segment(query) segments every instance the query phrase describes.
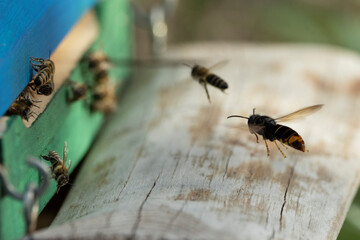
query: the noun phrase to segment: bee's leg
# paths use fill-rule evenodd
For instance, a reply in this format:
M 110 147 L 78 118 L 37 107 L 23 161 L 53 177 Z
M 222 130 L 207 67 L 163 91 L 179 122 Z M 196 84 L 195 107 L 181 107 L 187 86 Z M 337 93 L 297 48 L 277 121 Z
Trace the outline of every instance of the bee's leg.
M 281 142 L 282 141 L 279 141 L 284 148 L 287 149 L 289 148 Z
M 38 117 L 38 114 L 34 112 L 31 112 L 31 114 L 34 118 L 37 117 Z M 35 114 L 35 117 L 34 116 Z
M 207 97 L 209 101 L 210 104 L 211 102 L 210 97 L 207 87 L 207 85 L 204 81 L 203 85 L 205 89 L 207 96 Z
M 31 66 L 32 64 L 33 69 L 37 71 L 38 70 L 44 65 L 42 63 L 38 64 L 37 64 L 31 61 L 33 60 L 30 60 L 30 61 Z
M 253 134 L 257 137 L 256 138 L 257 143 L 259 143 L 258 137 L 256 133 Z
M 285 159 L 286 157 L 286 156 L 280 148 L 276 142 L 276 139 L 274 142 L 278 149 L 284 157 Z
M 270 156 L 270 151 L 266 140 L 264 137 L 264 141 L 266 146 L 267 152 L 267 156 Z
M 35 72 L 39 72 L 41 70 L 40 66 L 32 64 L 33 66 L 32 67 Z
M 227 95 L 227 92 L 226 94 L 225 89 L 221 89 L 222 92 Z
M 41 155 L 39 156 L 48 161 L 49 161 L 52 159 L 50 158 L 46 155 Z
M 34 82 L 30 82 L 29 85 L 30 89 L 33 91 L 37 90 L 36 89 L 36 84 L 35 86 Z
M 35 61 L 41 63 L 45 62 L 44 61 L 44 59 L 40 58 L 36 58 L 30 57 L 31 61 Z

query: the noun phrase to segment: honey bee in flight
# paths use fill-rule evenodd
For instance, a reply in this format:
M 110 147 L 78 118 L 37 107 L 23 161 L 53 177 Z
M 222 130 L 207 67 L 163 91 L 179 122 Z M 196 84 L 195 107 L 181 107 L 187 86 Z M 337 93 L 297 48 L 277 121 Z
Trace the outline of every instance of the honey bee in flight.
M 30 91 L 27 86 L 11 105 L 5 114 L 5 115 L 9 116 L 14 115 L 19 115 L 28 122 L 30 117 L 35 117 L 37 114 L 31 111 L 31 107 L 35 107 L 39 108 L 38 106 L 33 103 L 35 102 L 39 102 L 41 101 L 36 101 L 31 99 L 31 96 Z
M 30 63 L 32 67 L 36 73 L 33 77 L 29 84 L 29 85 L 34 92 L 35 90 L 37 94 L 42 95 L 48 96 L 53 92 L 54 88 L 54 82 L 53 80 L 55 72 L 55 65 L 53 61 L 49 59 L 35 58 L 30 57 Z
M 207 88 L 207 84 L 209 84 L 221 90 L 222 91 L 227 90 L 228 86 L 227 82 L 222 79 L 222 78 L 211 72 L 211 70 L 215 68 L 223 65 L 227 63 L 227 61 L 221 61 L 208 68 L 205 67 L 200 65 L 196 65 L 192 66 L 186 65 L 192 69 L 191 71 L 191 75 L 194 80 L 198 80 L 199 83 L 204 86 L 209 102 L 211 103 L 210 96 Z
M 299 110 L 284 116 L 274 119 L 268 116 L 260 115 L 255 113 L 255 107 L 253 110 L 253 115 L 246 117 L 238 115 L 231 115 L 226 118 L 238 117 L 248 119 L 248 125 L 250 133 L 255 135 L 258 143 L 258 134 L 263 136 L 267 150 L 268 157 L 270 154 L 269 148 L 266 140 L 269 140 L 274 143 L 285 158 L 287 157 L 279 147 L 275 140 L 277 140 L 286 148 L 285 144 L 300 151 L 305 152 L 305 144 L 301 136 L 297 132 L 292 129 L 288 127 L 283 125 L 278 124 L 276 122 L 293 120 L 294 119 L 304 117 L 317 111 L 322 108 L 323 104 L 311 106 Z
M 52 165 L 51 168 L 53 178 L 57 181 L 57 194 L 58 192 L 61 187 L 66 185 L 69 181 L 69 177 L 68 170 L 70 169 L 71 165 L 71 160 L 69 160 L 69 164 L 67 168 L 65 165 L 68 154 L 67 142 L 65 140 L 63 154 L 63 158 L 61 158 L 59 154 L 55 151 L 49 151 L 48 155 L 40 155 L 44 160 L 50 161 Z

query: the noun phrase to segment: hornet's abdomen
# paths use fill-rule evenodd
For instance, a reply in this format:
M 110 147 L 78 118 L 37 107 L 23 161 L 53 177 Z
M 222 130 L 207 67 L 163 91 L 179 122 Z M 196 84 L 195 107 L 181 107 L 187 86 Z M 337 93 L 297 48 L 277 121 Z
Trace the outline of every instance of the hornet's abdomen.
M 278 124 L 277 125 L 273 127 L 275 128 L 274 135 L 274 137 L 279 141 L 287 145 L 303 152 L 305 151 L 305 146 L 304 142 L 302 138 L 297 132 L 290 128 L 289 127 Z
M 228 88 L 228 84 L 222 79 L 216 75 L 214 74 L 208 74 L 206 77 L 206 82 L 207 82 L 213 86 L 221 89 L 224 90 Z

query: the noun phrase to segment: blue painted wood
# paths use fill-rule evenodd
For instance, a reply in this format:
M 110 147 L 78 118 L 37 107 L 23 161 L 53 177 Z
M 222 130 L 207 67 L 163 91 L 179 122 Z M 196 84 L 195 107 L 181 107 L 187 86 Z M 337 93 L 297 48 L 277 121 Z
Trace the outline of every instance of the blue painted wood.
M 32 70 L 29 61 L 29 56 L 45 58 L 49 57 L 49 51 L 53 52 L 57 46 L 78 19 L 90 8 L 94 5 L 97 0 L 34 0 L 30 1 L 18 0 L 0 0 L 0 98 L 0 116 L 4 114 L 8 108 L 28 83 L 32 75 Z

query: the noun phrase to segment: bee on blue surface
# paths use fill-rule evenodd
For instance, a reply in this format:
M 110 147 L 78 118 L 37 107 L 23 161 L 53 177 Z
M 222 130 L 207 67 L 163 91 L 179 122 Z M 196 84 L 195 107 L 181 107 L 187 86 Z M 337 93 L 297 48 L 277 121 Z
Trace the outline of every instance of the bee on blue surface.
M 55 65 L 53 61 L 49 59 L 35 58 L 30 57 L 30 63 L 32 67 L 36 73 L 33 77 L 28 86 L 34 91 L 36 91 L 37 94 L 42 95 L 49 96 L 54 90 L 54 83 Z

